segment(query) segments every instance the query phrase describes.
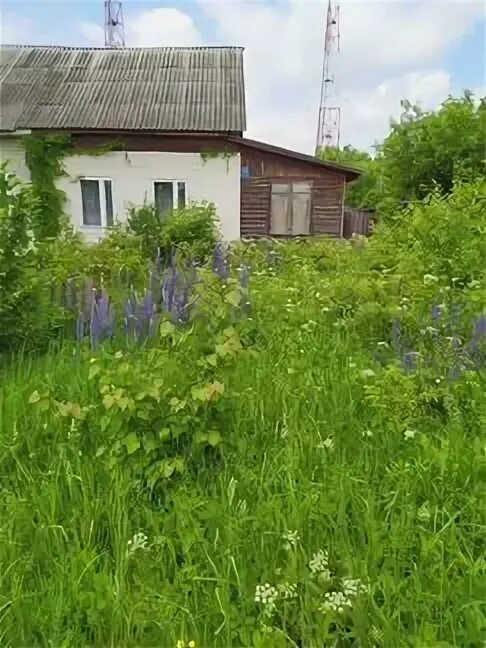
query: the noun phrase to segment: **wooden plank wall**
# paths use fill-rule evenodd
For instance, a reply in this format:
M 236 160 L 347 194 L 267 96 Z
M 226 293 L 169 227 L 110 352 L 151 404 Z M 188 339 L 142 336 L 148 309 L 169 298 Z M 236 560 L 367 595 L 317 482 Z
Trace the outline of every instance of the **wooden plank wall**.
M 345 186 L 343 182 L 339 183 L 332 177 L 322 177 L 314 181 L 313 192 L 313 201 L 311 222 L 313 235 L 327 235 L 334 238 L 340 238 L 342 234 L 343 204 Z
M 332 177 L 326 178 L 308 179 L 313 183 L 311 217 L 311 235 L 326 235 L 339 239 L 342 235 L 344 183 L 338 183 Z M 242 237 L 270 236 L 271 196 L 272 181 L 278 178 L 268 178 L 256 177 L 242 180 L 241 185 L 241 194 L 240 229 Z
M 370 232 L 370 222 L 372 214 L 371 212 L 367 210 L 345 207 L 344 218 L 344 238 L 351 238 L 353 234 L 368 235 Z
M 271 184 L 269 180 L 264 178 L 252 178 L 248 179 L 242 179 L 241 186 L 240 233 L 242 237 L 252 237 L 265 236 L 269 235 L 271 200 Z

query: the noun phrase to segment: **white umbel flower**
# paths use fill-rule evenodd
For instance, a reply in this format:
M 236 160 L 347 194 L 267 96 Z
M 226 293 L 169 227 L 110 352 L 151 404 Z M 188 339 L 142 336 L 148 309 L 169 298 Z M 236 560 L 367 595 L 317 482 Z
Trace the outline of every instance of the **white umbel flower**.
M 147 549 L 147 536 L 143 532 L 139 532 L 134 535 L 132 539 L 128 541 L 128 552 L 131 554 L 140 549 L 144 550 Z
M 347 608 L 351 608 L 351 601 L 344 593 L 335 591 L 325 593 L 325 599 L 326 599 L 319 609 L 323 612 L 327 612 L 331 611 L 341 613 Z
M 286 583 L 278 586 L 279 591 L 282 598 L 288 600 L 297 598 L 297 584 L 292 584 Z
M 313 574 L 325 573 L 329 572 L 328 567 L 328 552 L 321 550 L 314 554 L 312 558 L 309 562 L 309 568 Z
M 285 548 L 288 550 L 295 548 L 300 539 L 298 531 L 292 531 L 286 530 L 282 536 L 282 537 L 285 542 Z
M 359 579 L 342 579 L 343 594 L 347 597 L 356 596 L 361 593 L 368 591 L 367 586 Z
M 278 598 L 278 590 L 274 587 L 267 583 L 264 585 L 257 585 L 255 593 L 255 602 L 260 603 L 266 607 L 270 607 L 274 606 L 276 601 Z

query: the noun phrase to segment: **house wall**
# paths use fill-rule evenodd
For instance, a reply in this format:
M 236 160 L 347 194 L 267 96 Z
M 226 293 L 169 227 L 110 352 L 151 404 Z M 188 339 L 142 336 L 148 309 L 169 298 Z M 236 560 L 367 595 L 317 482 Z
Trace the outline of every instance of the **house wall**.
M 228 157 L 204 159 L 198 152 L 173 152 L 154 150 L 141 151 L 129 150 L 108 152 L 102 155 L 83 154 L 80 146 L 80 154 L 66 157 L 62 162 L 67 175 L 57 179 L 57 187 L 66 193 L 65 211 L 71 217 L 74 228 L 83 233 L 88 240 L 95 241 L 104 236 L 105 228 L 87 227 L 82 224 L 82 209 L 81 190 L 79 180 L 83 177 L 112 179 L 113 206 L 115 218 L 120 222 L 126 222 L 128 207 L 142 205 L 145 201 L 153 202 L 153 181 L 158 180 L 178 180 L 186 182 L 186 200 L 197 202 L 207 201 L 214 203 L 219 220 L 222 237 L 227 241 L 237 240 L 240 236 L 240 158 L 238 153 Z M 30 173 L 25 164 L 24 150 L 18 141 L 12 138 L 1 138 L 0 143 L 1 159 L 10 160 L 9 168 L 25 181 L 30 180 Z M 84 140 L 82 146 L 107 144 L 93 137 L 94 141 Z M 137 137 L 138 141 L 145 139 Z
M 66 212 L 72 216 L 74 226 L 90 240 L 99 239 L 103 234 L 102 228 L 83 226 L 81 194 L 79 179 L 82 177 L 107 178 L 112 180 L 112 189 L 115 218 L 120 222 L 126 222 L 128 207 L 141 205 L 145 202 L 154 203 L 153 182 L 159 180 L 177 180 L 186 182 L 186 201 L 202 202 L 206 201 L 214 203 L 219 220 L 222 236 L 227 241 L 239 240 L 240 230 L 239 218 L 240 202 L 240 161 L 238 155 L 225 159 L 217 158 L 204 161 L 198 153 L 148 152 L 109 152 L 103 155 L 78 155 L 65 158 L 64 165 L 67 176 L 58 179 L 58 186 L 67 194 Z
M 25 152 L 21 143 L 17 138 L 9 137 L 2 137 L 0 140 L 0 162 L 7 162 L 8 167 L 8 171 L 12 172 L 22 180 L 26 182 L 30 180 L 30 172 L 25 163 Z

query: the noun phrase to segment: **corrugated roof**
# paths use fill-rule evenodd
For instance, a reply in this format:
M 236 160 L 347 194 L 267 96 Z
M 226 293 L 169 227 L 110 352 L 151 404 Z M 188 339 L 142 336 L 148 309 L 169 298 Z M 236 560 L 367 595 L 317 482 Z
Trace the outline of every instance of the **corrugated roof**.
M 110 49 L 45 46 L 7 46 L 0 46 L 0 130 L 9 131 L 20 129 L 93 129 L 173 131 L 241 132 L 246 129 L 246 123 L 243 66 L 243 47 L 225 47 L 175 48 L 171 47 Z

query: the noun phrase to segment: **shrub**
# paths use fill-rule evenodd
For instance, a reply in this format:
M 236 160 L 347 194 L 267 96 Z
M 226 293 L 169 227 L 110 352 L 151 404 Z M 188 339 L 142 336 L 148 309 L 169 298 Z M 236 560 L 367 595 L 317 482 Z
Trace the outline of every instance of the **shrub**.
M 20 346 L 35 347 L 43 346 L 49 338 L 56 319 L 61 314 L 51 305 L 49 286 L 40 270 L 39 244 L 34 233 L 34 224 L 39 218 L 42 207 L 39 198 L 35 196 L 31 186 L 23 184 L 6 172 L 6 165 L 0 165 L 0 352 L 14 349 Z
M 219 238 L 214 205 L 206 203 L 202 203 L 175 210 L 162 218 L 154 207 L 145 205 L 140 208 L 133 209 L 129 212 L 128 229 L 140 238 L 141 246 L 148 257 L 155 258 L 159 250 L 163 257 L 167 258 L 173 249 L 177 249 L 184 255 L 205 262 L 210 256 Z

